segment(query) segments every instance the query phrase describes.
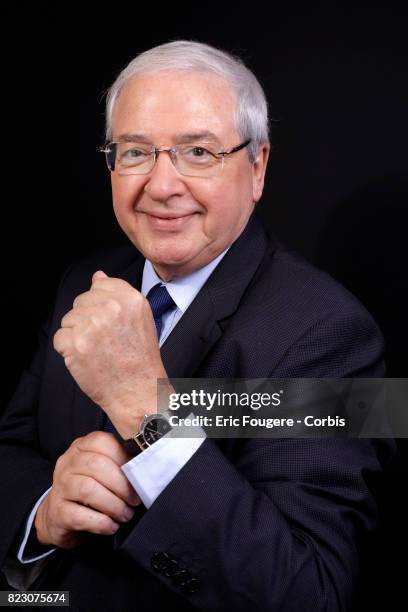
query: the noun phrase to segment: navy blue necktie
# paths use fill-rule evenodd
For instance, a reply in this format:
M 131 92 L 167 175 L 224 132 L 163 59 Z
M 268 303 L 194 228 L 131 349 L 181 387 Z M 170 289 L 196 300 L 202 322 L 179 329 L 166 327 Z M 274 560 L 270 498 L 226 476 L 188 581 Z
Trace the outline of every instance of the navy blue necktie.
M 162 326 L 162 317 L 166 312 L 174 307 L 175 303 L 168 292 L 165 286 L 157 283 L 149 292 L 146 299 L 149 301 L 152 311 L 156 327 L 158 339 L 160 337 Z M 113 425 L 107 416 L 104 423 L 104 431 L 113 432 L 115 431 Z
M 160 338 L 162 327 L 162 317 L 166 312 L 174 307 L 175 303 L 164 285 L 157 284 L 148 292 L 147 298 L 150 304 L 156 326 L 158 338 Z

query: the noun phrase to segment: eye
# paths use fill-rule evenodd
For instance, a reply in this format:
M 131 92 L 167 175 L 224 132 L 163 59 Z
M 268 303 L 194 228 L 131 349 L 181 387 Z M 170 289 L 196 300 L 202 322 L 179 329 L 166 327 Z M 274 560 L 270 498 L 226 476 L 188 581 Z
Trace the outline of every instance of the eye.
M 187 146 L 181 150 L 181 154 L 186 160 L 198 162 L 210 161 L 214 157 L 209 150 L 203 147 L 195 145 Z
M 201 157 L 205 155 L 210 153 L 204 148 L 196 146 L 197 147 L 193 147 L 192 150 L 193 155 L 197 157 Z
M 124 152 L 124 154 L 126 157 L 137 158 L 146 154 L 145 152 L 139 149 L 135 148 L 131 148 Z
M 120 144 L 118 152 L 118 160 L 120 164 L 127 165 L 133 165 L 143 163 L 150 156 L 150 152 L 139 146 L 134 144 Z

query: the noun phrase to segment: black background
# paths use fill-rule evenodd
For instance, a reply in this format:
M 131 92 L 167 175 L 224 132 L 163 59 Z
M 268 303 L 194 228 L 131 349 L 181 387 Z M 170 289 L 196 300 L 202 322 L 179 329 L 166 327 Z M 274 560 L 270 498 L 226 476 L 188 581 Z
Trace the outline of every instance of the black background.
M 138 53 L 157 44 L 183 37 L 209 43 L 240 55 L 260 79 L 270 102 L 272 150 L 266 188 L 258 209 L 276 235 L 350 288 L 373 314 L 385 335 L 388 376 L 407 377 L 407 316 L 408 308 L 406 272 L 408 188 L 407 168 L 408 112 L 406 17 L 392 2 L 370 5 L 337 3 L 207 2 L 132 3 L 132 9 L 113 4 L 86 12 L 84 6 L 20 7 L 12 13 L 3 10 L 5 42 L 2 54 L 3 98 L 6 102 L 3 137 L 3 198 L 1 231 L 2 279 L 1 304 L 3 372 L 1 399 L 6 403 L 34 349 L 37 329 L 50 309 L 60 274 L 74 260 L 92 251 L 124 240 L 111 210 L 109 178 L 98 147 L 104 140 L 104 105 L 102 95 L 123 67 Z M 372 545 L 366 567 L 359 607 L 399 606 L 404 592 L 407 514 L 403 502 L 408 476 L 405 442 L 399 443 L 399 458 L 391 468 L 384 490 L 384 523 Z

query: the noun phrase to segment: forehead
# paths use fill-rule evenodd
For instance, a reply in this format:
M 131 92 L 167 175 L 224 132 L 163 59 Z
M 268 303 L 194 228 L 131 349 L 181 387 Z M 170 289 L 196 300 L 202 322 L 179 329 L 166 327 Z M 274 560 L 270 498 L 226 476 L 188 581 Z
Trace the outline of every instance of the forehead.
M 205 132 L 214 134 L 220 142 L 236 135 L 234 123 L 234 112 L 236 104 L 236 97 L 230 85 L 222 78 L 212 74 L 193 72 L 161 72 L 140 75 L 130 80 L 123 88 L 116 103 L 113 115 L 113 134 L 115 139 L 126 134 L 141 134 L 156 144 L 166 144 L 178 140 L 182 134 Z

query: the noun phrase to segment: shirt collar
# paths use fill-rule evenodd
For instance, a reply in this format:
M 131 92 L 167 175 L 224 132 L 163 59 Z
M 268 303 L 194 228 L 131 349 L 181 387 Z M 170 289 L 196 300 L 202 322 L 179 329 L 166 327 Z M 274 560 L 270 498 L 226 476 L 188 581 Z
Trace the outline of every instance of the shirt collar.
M 228 247 L 212 261 L 202 268 L 186 276 L 175 279 L 166 283 L 162 281 L 155 271 L 151 262 L 146 259 L 144 265 L 141 292 L 146 297 L 152 287 L 158 284 L 164 285 L 167 288 L 168 292 L 179 309 L 184 313 L 196 296 L 211 274 L 220 262 L 230 247 Z

